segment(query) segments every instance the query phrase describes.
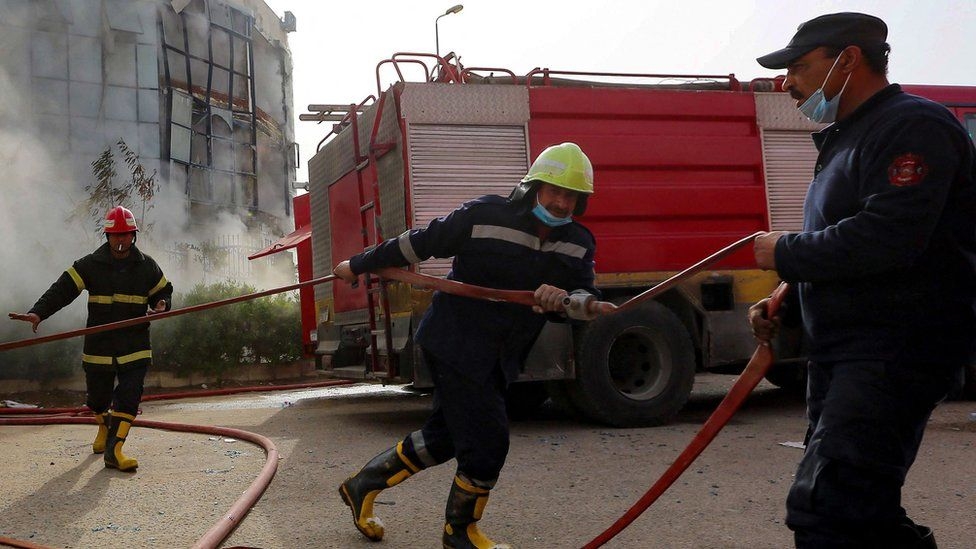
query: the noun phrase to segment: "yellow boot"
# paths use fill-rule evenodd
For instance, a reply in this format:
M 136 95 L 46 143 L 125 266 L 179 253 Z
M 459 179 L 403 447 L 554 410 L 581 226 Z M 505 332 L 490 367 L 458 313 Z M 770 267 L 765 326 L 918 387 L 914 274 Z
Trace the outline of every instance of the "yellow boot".
M 362 534 L 372 541 L 381 541 L 385 532 L 383 522 L 373 514 L 373 505 L 375 498 L 381 490 L 398 484 L 422 469 L 410 461 L 403 453 L 403 441 L 374 457 L 354 476 L 349 478 L 340 485 L 339 492 L 342 499 L 352 510 L 355 526 Z
M 136 418 L 132 415 L 118 412 L 111 413 L 110 427 L 108 433 L 104 462 L 106 467 L 113 468 L 123 471 L 133 471 L 138 467 L 138 463 L 136 459 L 125 456 L 122 452 L 122 447 L 125 441 L 132 422 Z
M 94 416 L 98 429 L 96 436 L 92 444 L 92 452 L 99 455 L 105 451 L 108 432 L 108 423 L 110 416 L 109 412 L 103 412 Z
M 481 518 L 489 497 L 491 483 L 478 482 L 467 478 L 459 472 L 455 477 L 449 496 L 446 508 L 446 522 L 442 539 L 443 549 L 511 549 L 511 545 L 492 542 L 478 527 L 477 523 Z

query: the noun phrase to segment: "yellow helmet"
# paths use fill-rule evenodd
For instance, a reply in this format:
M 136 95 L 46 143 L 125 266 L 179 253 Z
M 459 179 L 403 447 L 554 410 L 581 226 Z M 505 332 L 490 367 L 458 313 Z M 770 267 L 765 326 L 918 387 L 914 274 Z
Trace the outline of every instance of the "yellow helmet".
M 540 181 L 581 193 L 590 194 L 594 193 L 593 170 L 591 162 L 578 145 L 570 142 L 560 144 L 548 147 L 539 154 L 521 181 L 523 184 L 532 181 Z

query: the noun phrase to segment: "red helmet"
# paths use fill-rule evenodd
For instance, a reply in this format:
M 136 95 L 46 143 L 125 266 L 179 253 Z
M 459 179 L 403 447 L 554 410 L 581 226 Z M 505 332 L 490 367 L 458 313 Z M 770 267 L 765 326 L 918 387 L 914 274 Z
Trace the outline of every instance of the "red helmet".
M 124 233 L 135 232 L 139 230 L 132 212 L 126 208 L 121 206 L 116 206 L 107 212 L 104 222 L 104 233 L 108 234 L 113 233 Z

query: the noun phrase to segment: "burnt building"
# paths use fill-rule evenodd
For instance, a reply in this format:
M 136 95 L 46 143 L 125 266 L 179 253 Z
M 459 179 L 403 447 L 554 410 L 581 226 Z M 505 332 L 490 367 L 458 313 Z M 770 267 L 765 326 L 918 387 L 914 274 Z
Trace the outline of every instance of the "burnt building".
M 286 34 L 294 29 L 294 19 L 289 12 L 282 20 L 261 0 L 0 0 L 0 90 L 8 99 L 2 102 L 0 119 L 7 128 L 20 128 L 43 146 L 57 173 L 70 174 L 71 193 L 91 183 L 91 163 L 98 154 L 122 139 L 171 196 L 179 196 L 179 215 L 167 216 L 193 233 L 239 243 L 253 241 L 252 249 L 291 230 L 291 202 L 295 169 L 291 66 Z M 240 221 L 240 234 L 224 234 L 207 226 L 212 220 L 229 216 Z

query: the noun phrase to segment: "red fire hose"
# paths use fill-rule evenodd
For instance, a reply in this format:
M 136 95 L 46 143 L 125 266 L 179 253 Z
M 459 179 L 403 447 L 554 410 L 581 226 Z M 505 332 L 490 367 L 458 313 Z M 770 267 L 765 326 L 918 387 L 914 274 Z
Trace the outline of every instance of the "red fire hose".
M 663 494 L 704 450 L 712 441 L 740 407 L 747 397 L 763 378 L 773 363 L 774 358 L 770 346 L 759 344 L 741 375 L 695 437 L 672 464 L 647 492 L 621 517 L 609 528 L 585 545 L 583 549 L 594 549 L 602 546 L 629 525 Z M 781 283 L 774 293 L 768 306 L 767 313 L 770 318 L 774 317 L 789 288 L 786 283 Z
M 455 295 L 492 301 L 500 301 L 531 306 L 536 305 L 532 291 L 503 290 L 472 285 L 448 279 L 444 279 L 396 268 L 383 268 L 376 271 L 381 277 L 400 281 L 424 288 L 437 290 Z M 669 290 L 681 282 L 750 243 L 761 233 L 757 232 L 741 239 L 710 255 L 684 270 L 674 275 L 618 306 L 596 307 L 595 310 L 601 314 L 608 314 L 633 308 L 641 303 L 654 298 Z
M 131 319 L 43 336 L 14 341 L 0 344 L 0 352 L 17 348 L 111 330 L 218 307 L 318 284 L 337 279 L 337 275 L 328 275 L 319 278 L 208 303 L 196 305 Z M 382 277 L 396 280 L 424 288 L 433 289 L 456 295 L 492 301 L 501 301 L 529 306 L 536 304 L 532 291 L 504 290 L 477 286 L 396 268 L 383 268 L 376 271 Z M 751 242 L 759 233 L 754 233 L 735 242 L 629 300 L 614 309 L 625 310 L 657 296 L 689 277 Z M 603 314 L 609 314 L 613 308 L 599 308 Z
M 262 447 L 266 455 L 266 461 L 260 473 L 244 492 L 233 504 L 220 521 L 215 524 L 192 546 L 196 549 L 214 549 L 229 535 L 260 497 L 270 483 L 277 469 L 279 457 L 277 448 L 271 440 L 261 435 L 238 429 L 144 420 L 133 421 L 134 426 L 182 432 L 219 435 L 247 441 Z M 96 424 L 93 417 L 45 417 L 41 418 L 22 418 L 0 419 L 0 425 Z M 0 537 L 0 545 L 48 549 L 42 546 L 10 538 Z
M 630 299 L 617 307 L 618 311 L 627 310 L 643 302 L 658 296 L 675 286 L 692 275 L 699 272 L 748 244 L 752 243 L 762 232 L 756 232 L 739 240 L 712 254 L 680 272 L 672 276 L 644 292 Z
M 259 434 L 232 428 L 153 421 L 138 419 L 132 425 L 140 427 L 231 437 L 253 443 L 263 448 L 266 455 L 265 465 L 243 494 L 232 505 L 220 521 L 215 524 L 194 544 L 194 548 L 205 549 L 216 548 L 227 538 L 257 501 L 269 485 L 275 474 L 278 462 L 278 452 L 272 440 Z M 85 407 L 67 408 L 0 408 L 0 426 L 9 425 L 96 424 L 93 417 L 78 417 L 91 412 Z M 344 385 L 353 382 L 344 380 L 329 381 L 272 386 L 261 386 L 219 389 L 206 391 L 151 395 L 144 396 L 142 401 L 162 400 L 276 390 L 283 390 Z M 0 536 L 0 545 L 30 549 L 49 549 L 48 547 L 21 540 Z M 23 414 L 44 415 L 48 417 L 28 417 L 6 418 L 2 416 Z M 49 417 L 53 415 L 69 417 Z
M 334 274 L 321 277 L 289 285 L 208 303 L 196 305 L 140 317 L 45 336 L 26 339 L 0 344 L 0 351 L 4 351 L 57 340 L 64 339 L 126 327 L 189 313 L 227 305 L 296 289 L 306 286 L 320 284 L 337 278 Z
M 609 528 L 584 546 L 584 549 L 594 549 L 600 547 L 629 525 L 668 489 L 712 441 L 740 407 L 751 392 L 765 376 L 774 361 L 771 348 L 765 345 L 759 345 L 739 378 L 693 440 L 651 488 L 622 516 Z M 450 280 L 434 278 L 399 269 L 382 269 L 376 272 L 385 277 L 462 296 L 524 304 L 530 306 L 536 304 L 531 291 L 509 291 L 473 286 Z M 755 233 L 741 239 L 705 258 L 617 307 L 596 308 L 602 314 L 609 314 L 634 307 L 665 292 L 684 280 L 753 241 L 760 233 Z M 768 308 L 768 316 L 774 316 L 786 294 L 788 287 L 784 282 L 774 292 Z

